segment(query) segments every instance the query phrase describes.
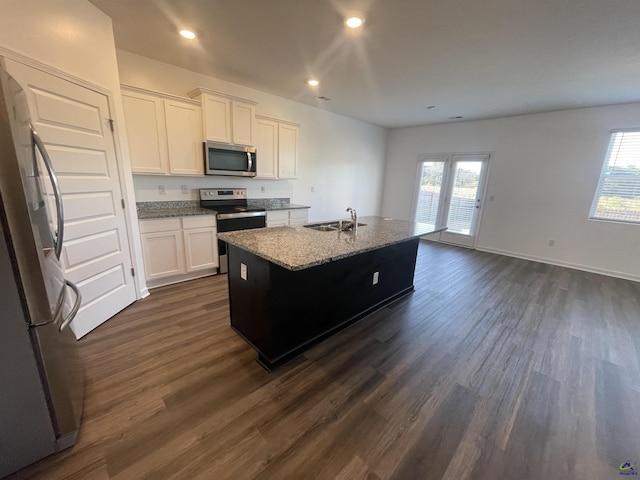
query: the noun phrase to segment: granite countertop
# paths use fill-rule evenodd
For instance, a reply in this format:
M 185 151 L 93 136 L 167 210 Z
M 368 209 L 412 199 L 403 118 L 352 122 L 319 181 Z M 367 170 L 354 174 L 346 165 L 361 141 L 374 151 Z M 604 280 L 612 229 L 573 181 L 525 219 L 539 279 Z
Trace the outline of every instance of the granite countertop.
M 198 200 L 191 201 L 170 201 L 138 202 L 136 203 L 138 219 L 151 219 L 175 217 L 203 215 L 215 215 L 216 211 L 209 209 L 201 208 Z M 311 208 L 308 206 L 290 203 L 288 198 L 274 198 L 270 199 L 248 199 L 248 205 L 258 208 L 263 208 L 268 211 Z
M 446 228 L 429 224 L 416 223 L 380 217 L 369 216 L 360 218 L 359 222 L 367 225 L 359 227 L 357 232 L 319 231 L 299 225 L 237 231 L 217 234 L 220 239 L 290 270 L 300 270 L 404 241 L 409 239 L 444 230 Z
M 216 211 L 209 209 L 201 208 L 198 201 L 168 201 L 166 202 L 138 202 L 136 205 L 137 208 L 138 220 L 177 217 L 203 215 L 216 215 Z
M 261 206 L 267 211 L 287 210 L 294 209 L 308 209 L 311 207 L 309 206 L 304 205 L 289 203 L 284 203 L 282 204 L 275 204 L 266 206 L 262 205 Z

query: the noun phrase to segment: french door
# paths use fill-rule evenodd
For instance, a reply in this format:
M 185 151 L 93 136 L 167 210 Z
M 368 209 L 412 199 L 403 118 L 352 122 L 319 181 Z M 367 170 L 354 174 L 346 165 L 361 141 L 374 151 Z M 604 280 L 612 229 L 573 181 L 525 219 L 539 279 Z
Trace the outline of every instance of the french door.
M 490 155 L 486 154 L 450 154 L 438 156 L 423 156 L 419 157 L 416 196 L 414 203 L 414 221 L 446 226 L 447 230 L 439 234 L 439 241 L 467 247 L 475 247 Z

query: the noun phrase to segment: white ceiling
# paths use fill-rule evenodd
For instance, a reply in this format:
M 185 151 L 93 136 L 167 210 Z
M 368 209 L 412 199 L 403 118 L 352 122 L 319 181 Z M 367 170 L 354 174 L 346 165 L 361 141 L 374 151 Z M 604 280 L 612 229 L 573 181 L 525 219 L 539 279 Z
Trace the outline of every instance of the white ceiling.
M 467 120 L 582 107 L 640 101 L 640 0 L 176 0 L 90 0 L 112 18 L 117 48 L 219 78 L 248 86 L 382 126 L 393 127 L 448 122 L 450 117 L 461 115 Z M 347 31 L 342 18 L 350 12 L 364 15 L 365 25 L 359 32 Z M 200 36 L 192 43 L 177 36 L 177 28 L 184 25 L 193 27 Z M 305 80 L 315 76 L 322 82 L 318 88 L 308 87 Z M 327 102 L 316 98 L 321 95 L 331 98 Z

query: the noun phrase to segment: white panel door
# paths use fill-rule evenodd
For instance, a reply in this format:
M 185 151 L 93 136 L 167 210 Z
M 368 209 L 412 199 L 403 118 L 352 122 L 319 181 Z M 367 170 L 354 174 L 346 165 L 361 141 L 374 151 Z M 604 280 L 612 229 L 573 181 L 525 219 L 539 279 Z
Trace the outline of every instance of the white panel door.
M 107 96 L 18 63 L 7 62 L 9 73 L 25 88 L 34 127 L 41 135 L 59 178 L 62 194 L 65 219 L 65 231 L 61 261 L 66 277 L 78 286 L 82 294 L 82 305 L 71 327 L 78 339 L 136 300 L 135 288 L 131 270 L 132 266 L 113 136 L 109 126 L 110 113 Z

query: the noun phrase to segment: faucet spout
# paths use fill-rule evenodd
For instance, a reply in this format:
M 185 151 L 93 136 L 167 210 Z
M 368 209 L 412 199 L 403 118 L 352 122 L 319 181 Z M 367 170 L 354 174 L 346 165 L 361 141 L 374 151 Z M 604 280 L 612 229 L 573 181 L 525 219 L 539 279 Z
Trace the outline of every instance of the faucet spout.
M 357 224 L 358 226 L 357 218 L 357 214 L 355 209 L 351 207 L 349 207 L 345 210 L 350 213 L 351 217 L 352 225 L 352 230 L 355 231 L 357 230 Z

